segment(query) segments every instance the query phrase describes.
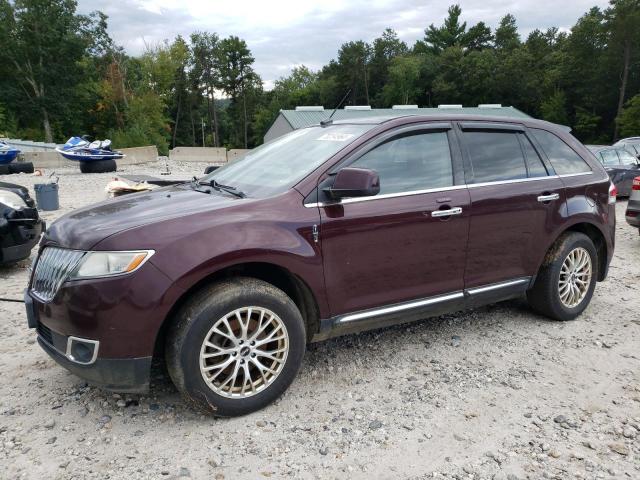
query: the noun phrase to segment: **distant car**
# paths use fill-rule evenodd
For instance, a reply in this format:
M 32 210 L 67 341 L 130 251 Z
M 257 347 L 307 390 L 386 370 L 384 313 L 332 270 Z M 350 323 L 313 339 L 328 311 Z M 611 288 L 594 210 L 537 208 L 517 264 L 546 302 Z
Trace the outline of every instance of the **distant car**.
M 633 179 L 640 174 L 640 163 L 638 159 L 625 148 L 621 146 L 592 146 L 587 146 L 605 168 L 611 180 L 617 188 L 619 196 L 630 196 Z
M 640 175 L 633 180 L 631 195 L 630 195 L 625 216 L 627 223 L 632 226 L 638 228 L 640 233 Z
M 630 153 L 640 159 L 640 137 L 630 137 L 628 138 L 622 139 L 616 142 L 613 146 L 620 147 L 624 148 Z
M 45 229 L 45 222 L 40 218 L 36 207 L 26 188 L 15 184 L 0 182 L 0 265 L 10 264 L 29 257 L 31 251 L 38 241 L 41 234 Z

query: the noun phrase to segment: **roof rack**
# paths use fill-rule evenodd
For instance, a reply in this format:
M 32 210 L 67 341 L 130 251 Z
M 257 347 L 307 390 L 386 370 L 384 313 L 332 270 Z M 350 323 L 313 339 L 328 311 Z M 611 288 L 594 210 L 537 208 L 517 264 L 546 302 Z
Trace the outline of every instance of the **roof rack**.
M 442 104 L 437 106 L 437 108 L 442 109 L 448 109 L 459 108 L 459 109 L 463 108 L 463 105 L 459 104 Z
M 503 108 L 501 104 L 480 104 L 479 103 L 478 108 Z
M 393 104 L 392 109 L 395 110 L 415 109 L 418 109 L 418 105 L 394 105 Z
M 351 105 L 350 106 L 346 106 L 345 105 L 344 110 L 371 110 L 371 106 L 369 105 Z

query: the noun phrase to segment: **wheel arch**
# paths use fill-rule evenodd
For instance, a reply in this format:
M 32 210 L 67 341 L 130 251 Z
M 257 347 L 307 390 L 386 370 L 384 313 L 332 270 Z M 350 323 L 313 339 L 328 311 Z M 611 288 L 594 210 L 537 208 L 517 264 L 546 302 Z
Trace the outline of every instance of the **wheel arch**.
M 545 256 L 553 247 L 559 238 L 566 233 L 571 232 L 577 232 L 582 233 L 589 237 L 594 244 L 598 256 L 597 260 L 598 264 L 598 281 L 603 281 L 606 276 L 608 253 L 608 247 L 605 235 L 599 227 L 593 223 L 586 221 L 578 221 L 560 231 L 551 245 L 549 245 L 545 253 Z
M 154 357 L 158 357 L 162 354 L 167 331 L 176 313 L 193 294 L 205 286 L 226 278 L 242 276 L 262 280 L 280 289 L 291 298 L 301 312 L 307 331 L 307 342 L 319 329 L 320 312 L 317 300 L 308 284 L 300 277 L 283 266 L 268 262 L 252 261 L 228 266 L 207 275 L 185 290 L 174 303 L 165 317 L 157 334 L 154 347 Z

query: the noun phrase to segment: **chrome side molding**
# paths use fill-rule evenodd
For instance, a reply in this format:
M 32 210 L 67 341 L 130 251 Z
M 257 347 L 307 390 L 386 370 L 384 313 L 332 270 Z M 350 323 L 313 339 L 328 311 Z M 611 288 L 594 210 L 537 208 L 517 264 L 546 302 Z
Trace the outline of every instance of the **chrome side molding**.
M 462 298 L 464 297 L 464 293 L 461 291 L 453 293 L 431 297 L 419 300 L 407 302 L 370 310 L 363 311 L 338 317 L 335 320 L 335 324 L 342 324 L 371 318 L 400 312 L 436 304 Z
M 435 305 L 461 299 L 465 297 L 473 297 L 484 293 L 497 291 L 513 287 L 529 285 L 532 277 L 522 277 L 510 280 L 449 293 L 386 306 L 352 313 L 340 316 L 334 318 L 333 325 L 338 326 L 353 322 L 375 318 Z

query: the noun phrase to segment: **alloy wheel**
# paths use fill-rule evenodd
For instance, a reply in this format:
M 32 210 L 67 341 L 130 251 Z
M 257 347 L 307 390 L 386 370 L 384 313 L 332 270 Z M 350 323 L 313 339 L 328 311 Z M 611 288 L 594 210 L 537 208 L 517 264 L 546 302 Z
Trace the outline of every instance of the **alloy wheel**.
M 574 308 L 580 304 L 586 296 L 591 283 L 592 271 L 592 261 L 588 251 L 581 247 L 577 247 L 569 252 L 562 265 L 558 283 L 558 290 L 560 299 L 563 305 L 568 308 Z
M 252 306 L 236 309 L 216 321 L 205 337 L 200 352 L 200 369 L 202 377 L 209 388 L 221 396 L 233 398 L 246 398 L 254 395 L 271 385 L 283 369 L 289 348 L 289 336 L 284 322 L 273 312 L 265 308 Z

